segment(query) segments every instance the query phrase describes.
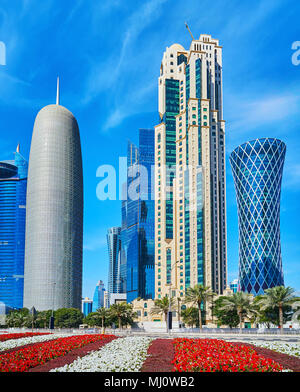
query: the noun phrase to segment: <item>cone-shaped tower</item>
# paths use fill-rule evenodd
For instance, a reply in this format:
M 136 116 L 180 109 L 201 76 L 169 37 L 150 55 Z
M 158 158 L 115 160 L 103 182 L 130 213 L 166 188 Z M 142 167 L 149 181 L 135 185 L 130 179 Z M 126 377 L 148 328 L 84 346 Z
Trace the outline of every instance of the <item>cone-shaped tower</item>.
M 82 162 L 79 129 L 76 119 L 70 111 L 59 105 L 59 92 L 57 89 L 57 100 L 56 105 L 50 105 L 43 108 L 38 114 L 35 121 L 31 145 L 28 176 L 26 232 L 24 288 L 24 306 L 28 308 L 34 306 L 37 310 L 41 310 L 76 307 L 81 308 L 82 274 L 83 201 L 83 187 Z

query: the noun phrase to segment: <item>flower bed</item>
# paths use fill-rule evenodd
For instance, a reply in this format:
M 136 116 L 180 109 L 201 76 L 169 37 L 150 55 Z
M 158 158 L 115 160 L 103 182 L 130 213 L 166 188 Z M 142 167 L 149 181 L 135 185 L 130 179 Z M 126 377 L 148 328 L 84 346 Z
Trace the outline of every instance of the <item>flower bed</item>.
M 13 340 L 27 337 L 40 336 L 49 334 L 47 333 L 38 333 L 26 332 L 24 333 L 12 333 L 1 335 L 0 336 L 0 342 L 4 342 L 8 340 Z
M 77 349 L 75 349 L 63 356 L 51 360 L 42 365 L 37 366 L 33 368 L 29 369 L 29 372 L 48 372 L 56 368 L 61 367 L 65 365 L 73 363 L 74 361 L 87 355 L 94 351 L 100 350 L 103 346 L 115 339 L 118 339 L 118 336 L 110 335 L 103 338 L 102 340 L 87 344 L 87 345 Z
M 72 363 L 56 369 L 50 370 L 54 372 L 136 372 L 140 370 L 146 358 L 148 346 L 153 339 L 146 337 L 127 337 L 125 338 L 121 338 L 114 340 L 106 345 L 100 350 L 92 353 L 76 360 Z
M 174 340 L 175 348 L 175 357 L 172 362 L 174 365 L 174 371 L 201 372 L 279 372 L 283 370 L 282 366 L 278 363 L 257 353 L 254 349 L 241 344 L 234 344 L 220 340 L 214 339 L 192 339 L 180 338 Z
M 148 356 L 142 367 L 141 372 L 171 372 L 173 368 L 172 361 L 174 357 L 175 352 L 174 351 L 174 347 L 173 340 L 169 339 L 155 339 L 150 345 L 148 349 Z
M 3 342 L 0 342 L 0 352 L 7 351 L 13 351 L 18 348 L 22 346 L 26 346 L 34 344 L 52 340 L 59 338 L 71 336 L 73 336 L 73 334 L 46 334 L 44 335 L 34 336 L 21 338 L 17 339 L 8 340 Z
M 254 342 L 257 344 L 255 346 L 251 344 L 247 343 L 243 343 L 244 345 L 253 349 L 259 354 L 265 357 L 273 360 L 281 365 L 285 370 L 285 371 L 289 371 L 300 372 L 300 358 L 294 355 L 290 355 L 283 353 L 278 352 L 271 349 L 271 345 L 269 342 L 270 348 L 260 347 L 258 346 L 258 342 Z M 235 344 L 241 344 L 239 343 L 232 343 Z M 274 343 L 275 344 L 278 342 Z
M 88 335 L 72 336 L 55 339 L 55 340 L 33 345 L 25 348 L 21 348 L 12 352 L 0 354 L 0 372 L 24 372 L 34 367 L 45 363 L 50 360 L 64 355 L 70 351 L 96 341 L 104 339 L 107 335 L 100 335 Z
M 297 357 L 300 358 L 300 343 L 296 343 L 288 342 L 290 343 L 280 342 L 268 342 L 252 341 L 248 343 L 250 344 L 265 348 L 284 354 Z

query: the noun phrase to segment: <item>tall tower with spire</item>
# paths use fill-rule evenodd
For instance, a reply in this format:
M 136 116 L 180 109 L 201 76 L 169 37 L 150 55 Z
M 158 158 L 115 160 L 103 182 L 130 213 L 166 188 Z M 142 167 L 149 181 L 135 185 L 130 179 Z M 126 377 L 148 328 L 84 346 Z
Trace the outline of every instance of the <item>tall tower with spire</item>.
M 59 78 L 57 84 L 56 104 L 47 106 L 40 110 L 35 121 L 32 137 L 29 164 L 27 200 L 25 264 L 24 289 L 24 306 L 28 308 L 34 307 L 38 310 L 42 310 L 75 307 L 81 309 L 82 275 L 82 247 L 83 225 L 83 181 L 81 148 L 79 130 L 76 119 L 70 111 L 59 104 Z

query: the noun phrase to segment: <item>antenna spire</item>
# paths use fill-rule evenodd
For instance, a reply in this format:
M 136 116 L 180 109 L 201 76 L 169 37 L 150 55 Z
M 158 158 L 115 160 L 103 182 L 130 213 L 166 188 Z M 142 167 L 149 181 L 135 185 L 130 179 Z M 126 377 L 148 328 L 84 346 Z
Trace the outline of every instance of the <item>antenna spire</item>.
M 18 143 L 16 150 L 17 153 L 20 153 L 20 143 Z
M 59 105 L 59 77 L 57 77 L 57 92 L 56 101 L 56 105 Z
M 192 33 L 189 28 L 186 22 L 185 21 L 185 25 L 190 34 L 192 38 L 192 40 L 195 40 L 192 34 Z

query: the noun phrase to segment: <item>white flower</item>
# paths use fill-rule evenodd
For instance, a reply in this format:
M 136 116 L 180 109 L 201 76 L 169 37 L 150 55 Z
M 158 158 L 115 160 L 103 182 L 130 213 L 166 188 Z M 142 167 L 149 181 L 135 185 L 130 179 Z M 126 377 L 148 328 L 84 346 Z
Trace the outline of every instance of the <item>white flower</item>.
M 8 340 L 3 342 L 0 342 L 0 352 L 6 350 L 11 349 L 25 345 L 34 343 L 38 343 L 56 339 L 65 337 L 70 336 L 75 336 L 72 334 L 46 334 L 48 335 L 43 335 L 13 339 Z
M 147 356 L 147 350 L 150 343 L 153 339 L 146 337 L 127 337 L 117 339 L 107 344 L 99 350 L 91 353 L 81 358 L 79 358 L 72 363 L 56 369 L 51 370 L 51 372 L 138 372 L 141 368 Z
M 254 345 L 272 350 L 281 353 L 293 356 L 300 358 L 300 344 L 297 342 L 269 342 L 263 341 L 265 342 L 257 341 L 251 341 L 249 343 Z

